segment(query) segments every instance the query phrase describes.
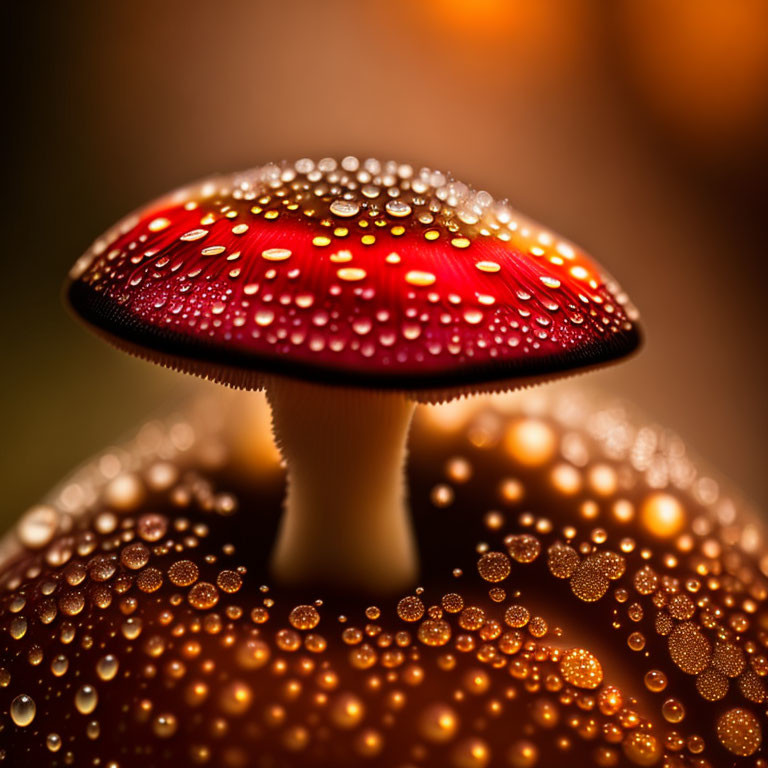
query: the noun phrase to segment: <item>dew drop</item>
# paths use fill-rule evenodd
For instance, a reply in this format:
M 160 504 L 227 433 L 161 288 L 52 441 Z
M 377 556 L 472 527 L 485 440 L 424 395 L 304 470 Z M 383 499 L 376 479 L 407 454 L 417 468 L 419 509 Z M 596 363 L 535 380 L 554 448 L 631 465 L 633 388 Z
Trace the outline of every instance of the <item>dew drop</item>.
M 255 316 L 255 320 L 256 324 L 262 327 L 265 327 L 269 325 L 273 322 L 275 315 L 271 310 L 259 310 Z
M 667 678 L 663 671 L 659 670 L 649 670 L 644 677 L 645 686 L 652 692 L 657 693 L 666 689 L 667 685 Z
M 168 522 L 167 518 L 159 514 L 151 513 L 142 516 L 138 521 L 137 528 L 140 537 L 146 541 L 154 542 L 162 538 L 167 533 Z
M 117 673 L 119 666 L 119 661 L 113 654 L 107 654 L 98 660 L 96 667 L 97 673 L 102 680 L 109 681 L 113 679 Z
M 18 616 L 11 620 L 9 630 L 11 637 L 17 640 L 23 638 L 27 630 L 27 620 L 22 616 Z
M 397 606 L 397 614 L 401 620 L 409 622 L 414 622 L 421 619 L 425 610 L 424 605 L 420 598 L 413 596 L 406 596 L 400 600 Z
M 477 568 L 480 575 L 483 579 L 489 582 L 500 582 L 507 578 L 511 571 L 511 566 L 509 558 L 503 552 L 488 552 L 481 557 L 477 564 Z
M 388 214 L 394 217 L 401 218 L 410 215 L 412 211 L 411 206 L 400 200 L 394 199 L 387 202 L 385 209 Z
M 39 505 L 28 510 L 19 523 L 17 530 L 17 535 L 24 546 L 33 549 L 38 549 L 49 543 L 55 532 L 58 524 L 59 516 L 56 510 L 52 507 L 44 505 Z
M 151 232 L 157 232 L 161 231 L 166 228 L 171 224 L 170 220 L 164 217 L 159 217 L 154 219 L 149 223 L 148 228 Z
M 165 713 L 157 716 L 152 723 L 153 732 L 160 738 L 169 738 L 174 735 L 178 727 L 178 723 L 177 719 L 173 714 Z
M 223 591 L 230 594 L 237 592 L 242 587 L 242 578 L 236 571 L 228 570 L 223 570 L 218 574 L 216 582 L 217 586 Z
M 96 708 L 98 701 L 98 693 L 93 685 L 85 684 L 80 687 L 77 691 L 74 699 L 76 708 L 81 714 L 86 715 L 91 714 Z
M 580 688 L 591 689 L 597 688 L 603 680 L 603 671 L 600 663 L 594 655 L 585 649 L 578 648 L 570 650 L 563 654 L 560 663 L 560 669 L 564 679 L 570 684 Z
M 188 596 L 188 602 L 195 608 L 199 610 L 207 610 L 213 607 L 218 603 L 219 597 L 218 591 L 214 585 L 207 582 L 199 582 L 190 589 Z
M 127 546 L 122 550 L 120 558 L 123 565 L 132 570 L 137 570 L 145 566 L 149 560 L 150 554 L 148 548 L 143 544 L 138 542 Z
M 727 750 L 736 755 L 747 757 L 756 753 L 762 742 L 762 728 L 760 722 L 754 714 L 746 709 L 736 707 L 722 714 L 717 723 L 717 734 L 720 741 Z
M 353 201 L 340 199 L 332 202 L 330 206 L 330 212 L 336 216 L 346 218 L 352 217 L 357 215 L 360 209 L 359 204 Z
M 662 706 L 662 714 L 667 721 L 671 723 L 679 723 L 685 718 L 685 709 L 683 704 L 679 700 L 672 698 L 666 700 Z
M 36 706 L 34 700 L 26 694 L 20 694 L 13 699 L 10 706 L 10 714 L 13 721 L 18 727 L 28 727 L 33 721 L 36 714 Z
M 292 610 L 289 616 L 289 622 L 295 629 L 302 630 L 307 630 L 315 628 L 320 623 L 320 615 L 315 607 L 310 605 L 299 605 Z
M 442 620 L 437 620 L 427 619 L 420 624 L 418 631 L 418 638 L 424 645 L 436 647 L 443 646 L 449 642 L 451 635 L 451 628 L 449 624 Z
M 137 617 L 130 617 L 124 621 L 121 627 L 122 634 L 126 639 L 133 640 L 137 638 L 141 633 L 143 625 L 141 619 Z
M 204 229 L 197 229 L 189 231 L 180 237 L 181 240 L 189 242 L 198 240 L 204 237 L 208 234 L 208 231 Z
M 51 671 L 57 678 L 62 676 L 68 671 L 69 662 L 66 656 L 62 655 L 57 655 L 51 662 Z

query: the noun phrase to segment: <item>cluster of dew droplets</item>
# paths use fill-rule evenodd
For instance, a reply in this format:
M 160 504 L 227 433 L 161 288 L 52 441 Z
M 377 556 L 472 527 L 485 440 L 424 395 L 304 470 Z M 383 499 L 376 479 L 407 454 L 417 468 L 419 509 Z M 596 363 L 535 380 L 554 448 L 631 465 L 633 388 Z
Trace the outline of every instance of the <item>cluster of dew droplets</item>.
M 477 567 L 482 578 L 494 585 L 508 577 L 513 563 L 529 565 L 544 557 L 552 578 L 567 583 L 574 597 L 584 603 L 606 603 L 611 629 L 625 632 L 630 651 L 650 660 L 642 682 L 647 691 L 658 696 L 659 713 L 670 728 L 662 742 L 649 735 L 625 741 L 625 752 L 642 764 L 642 749 L 658 759 L 662 746 L 677 755 L 687 752 L 692 760 L 705 752 L 707 735 L 689 715 L 677 684 L 675 696 L 668 693 L 669 678 L 681 674 L 693 679 L 688 687 L 705 702 L 722 701 L 730 692 L 729 707 L 713 712 L 718 742 L 735 756 L 755 756 L 763 743 L 763 726 L 753 706 L 768 701 L 766 642 L 757 642 L 752 630 L 765 614 L 766 587 L 764 559 L 759 570 L 754 555 L 760 551 L 759 530 L 747 522 L 736 539 L 736 508 L 709 477 L 698 475 L 680 440 L 655 428 L 635 428 L 620 409 L 595 412 L 585 424 L 583 406 L 562 409 L 570 430 L 541 417 L 519 417 L 506 422 L 483 414 L 466 425 L 470 452 L 450 458 L 445 467 L 446 481 L 434 486 L 431 502 L 438 508 L 451 507 L 485 451 L 502 449 L 514 459 L 515 466 L 547 470 L 546 485 L 567 504 L 573 498 L 573 512 L 559 519 L 569 521 L 558 530 L 550 518 L 522 511 L 517 518 L 518 526 L 531 532 L 509 534 L 502 539 L 507 551 L 492 551 L 483 543 Z M 504 478 L 499 485 L 498 504 L 519 507 L 528 490 L 519 478 Z M 504 618 L 523 627 L 531 618 L 522 606 L 512 605 Z M 484 518 L 490 532 L 504 529 L 506 515 L 493 509 Z M 645 487 L 636 488 L 637 476 L 644 475 Z M 650 657 L 649 648 L 660 646 L 663 650 Z M 488 592 L 492 600 L 498 586 Z
M 766 583 L 754 563 L 761 541 L 755 530 L 736 541 L 731 502 L 704 476 L 695 475 L 679 444 L 658 432 L 635 428 L 615 411 L 599 411 L 584 423 L 566 401 L 553 418 L 537 413 L 504 415 L 504 404 L 422 414 L 446 439 L 429 499 L 436 514 L 447 514 L 467 492 L 477 492 L 476 476 L 494 493 L 494 506 L 483 515 L 485 539 L 477 544 L 472 571 L 456 570 L 454 588 L 436 592 L 420 588 L 388 605 L 340 617 L 319 600 L 290 603 L 266 586 L 254 587 L 233 543 L 211 546 L 211 530 L 239 516 L 237 497 L 218 489 L 201 471 L 170 472 L 166 462 L 154 462 L 113 477 L 80 525 L 51 539 L 2 574 L 2 657 L 17 660 L 0 668 L 0 689 L 5 692 L 16 739 L 37 739 L 49 754 L 68 753 L 75 727 L 97 746 L 108 730 L 101 714 L 119 692 L 140 679 L 141 689 L 128 713 L 137 738 L 171 745 L 193 712 L 209 712 L 213 735 L 196 738 L 182 758 L 213 762 L 219 733 L 235 748 L 244 722 L 256 722 L 266 735 L 259 748 L 297 755 L 324 746 L 329 735 L 345 734 L 352 754 L 365 759 L 387 754 L 397 728 L 413 727 L 414 747 L 423 763 L 482 768 L 513 755 L 512 765 L 535 766 L 548 747 L 537 735 L 545 732 L 563 757 L 604 737 L 591 753 L 595 766 L 612 766 L 624 755 L 634 765 L 653 765 L 665 756 L 703 761 L 714 742 L 736 757 L 756 757 L 764 743 L 760 708 L 766 704 L 766 644 L 757 630 L 765 616 Z M 576 607 L 593 607 L 602 620 L 601 633 L 616 633 L 649 704 L 642 705 L 612 680 L 598 649 L 571 642 L 553 604 L 550 612 L 535 609 L 528 599 L 533 569 Z M 95 616 L 110 624 L 110 643 L 99 645 L 91 628 Z M 725 700 L 708 730 L 693 714 Z M 526 506 L 538 487 L 546 490 L 546 514 Z M 74 721 L 52 717 L 58 700 L 78 714 Z M 510 735 L 500 725 L 519 716 L 527 719 Z M 158 693 L 164 683 L 180 692 L 170 703 Z M 309 720 L 292 714 L 300 704 L 313 712 Z M 657 726 L 644 716 L 646 705 L 655 709 Z M 18 665 L 26 662 L 35 674 L 25 677 Z

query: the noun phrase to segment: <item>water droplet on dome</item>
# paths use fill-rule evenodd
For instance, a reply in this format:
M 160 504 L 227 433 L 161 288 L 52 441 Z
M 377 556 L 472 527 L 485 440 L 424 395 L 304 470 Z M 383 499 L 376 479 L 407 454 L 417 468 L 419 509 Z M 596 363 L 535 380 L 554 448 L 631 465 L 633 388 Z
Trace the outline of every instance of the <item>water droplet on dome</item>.
M 63 676 L 67 672 L 69 665 L 68 657 L 60 654 L 51 661 L 51 672 L 57 677 Z
M 143 544 L 138 542 L 127 546 L 122 550 L 120 558 L 121 562 L 125 567 L 133 570 L 137 570 L 145 566 L 149 560 L 150 554 L 148 548 Z
M 314 162 L 308 158 L 303 158 L 296 161 L 294 165 L 296 171 L 301 174 L 307 174 L 313 171 L 315 166 Z
M 411 622 L 417 621 L 421 619 L 425 610 L 424 605 L 421 599 L 413 595 L 402 598 L 397 605 L 397 613 L 400 619 L 404 621 Z
M 577 648 L 565 652 L 560 661 L 560 669 L 564 679 L 570 684 L 580 688 L 591 689 L 597 688 L 603 680 L 603 671 L 600 663 L 594 655 L 585 649 Z
M 18 727 L 26 727 L 30 725 L 35 718 L 36 710 L 36 705 L 33 699 L 26 694 L 20 694 L 13 699 L 10 706 L 10 714 L 13 721 Z
M 199 582 L 190 589 L 188 596 L 188 602 L 195 608 L 199 610 L 208 610 L 213 607 L 218 603 L 219 597 L 218 591 L 214 585 L 207 582 Z
M 235 594 L 241 587 L 243 582 L 241 577 L 236 571 L 228 570 L 223 570 L 218 575 L 216 581 L 217 586 L 223 591 L 229 594 Z
M 154 542 L 162 538 L 167 533 L 168 522 L 167 518 L 162 515 L 154 513 L 149 513 L 140 518 L 137 525 L 137 529 L 140 537 L 146 541 Z
M 644 676 L 644 682 L 649 691 L 656 693 L 660 692 L 666 689 L 668 683 L 667 678 L 663 671 L 653 669 L 655 670 L 649 670 Z
M 746 709 L 736 707 L 722 714 L 717 723 L 717 732 L 718 738 L 725 748 L 735 755 L 747 757 L 756 753 L 762 742 L 762 728 L 760 722 L 754 714 Z
M 208 230 L 202 229 L 195 229 L 186 233 L 180 237 L 180 240 L 189 242 L 198 240 L 204 237 L 208 234 Z
M 59 514 L 53 507 L 46 505 L 39 505 L 28 510 L 19 523 L 17 529 L 17 534 L 22 544 L 32 549 L 38 549 L 49 543 L 55 533 L 59 519 Z
M 174 735 L 178 727 L 178 723 L 177 719 L 173 714 L 165 713 L 157 716 L 152 723 L 153 732 L 160 738 L 169 738 Z
M 117 673 L 119 666 L 118 658 L 111 654 L 108 654 L 99 659 L 96 666 L 97 673 L 102 680 L 109 681 L 113 679 Z
M 481 557 L 477 564 L 477 568 L 480 575 L 483 579 L 489 582 L 500 582 L 507 578 L 511 571 L 511 564 L 509 558 L 503 552 L 488 552 Z
M 10 622 L 9 631 L 11 637 L 17 640 L 23 638 L 27 630 L 27 620 L 22 616 L 17 616 Z
M 292 610 L 289 616 L 289 622 L 295 629 L 302 630 L 307 630 L 315 628 L 320 623 L 320 614 L 314 606 L 308 605 L 299 605 Z

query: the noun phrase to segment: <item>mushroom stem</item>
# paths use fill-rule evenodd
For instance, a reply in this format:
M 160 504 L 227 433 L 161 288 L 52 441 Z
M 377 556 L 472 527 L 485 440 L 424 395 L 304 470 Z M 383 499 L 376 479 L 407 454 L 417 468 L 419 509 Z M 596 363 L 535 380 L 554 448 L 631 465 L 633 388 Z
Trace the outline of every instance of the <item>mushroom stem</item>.
M 415 405 L 403 395 L 322 386 L 275 378 L 267 385 L 267 395 L 272 411 L 274 437 L 287 465 L 287 495 L 272 562 L 272 573 L 280 583 L 292 585 L 321 583 L 327 586 L 385 594 L 411 587 L 417 577 L 417 554 L 406 498 L 404 471 L 408 430 Z

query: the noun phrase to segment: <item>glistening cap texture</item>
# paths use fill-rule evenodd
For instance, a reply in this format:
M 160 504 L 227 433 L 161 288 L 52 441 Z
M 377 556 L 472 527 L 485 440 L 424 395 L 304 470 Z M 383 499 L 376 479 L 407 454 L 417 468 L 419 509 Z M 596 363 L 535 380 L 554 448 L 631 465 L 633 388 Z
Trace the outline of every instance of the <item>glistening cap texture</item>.
M 409 390 L 501 386 L 607 362 L 631 352 L 640 340 L 633 310 L 620 290 L 583 251 L 523 219 L 506 205 L 439 172 L 407 165 L 348 157 L 265 166 L 245 173 L 214 178 L 174 193 L 131 216 L 97 241 L 72 269 L 69 299 L 79 315 L 115 342 L 161 362 L 242 386 L 260 386 L 262 374 L 279 373 L 315 380 Z

